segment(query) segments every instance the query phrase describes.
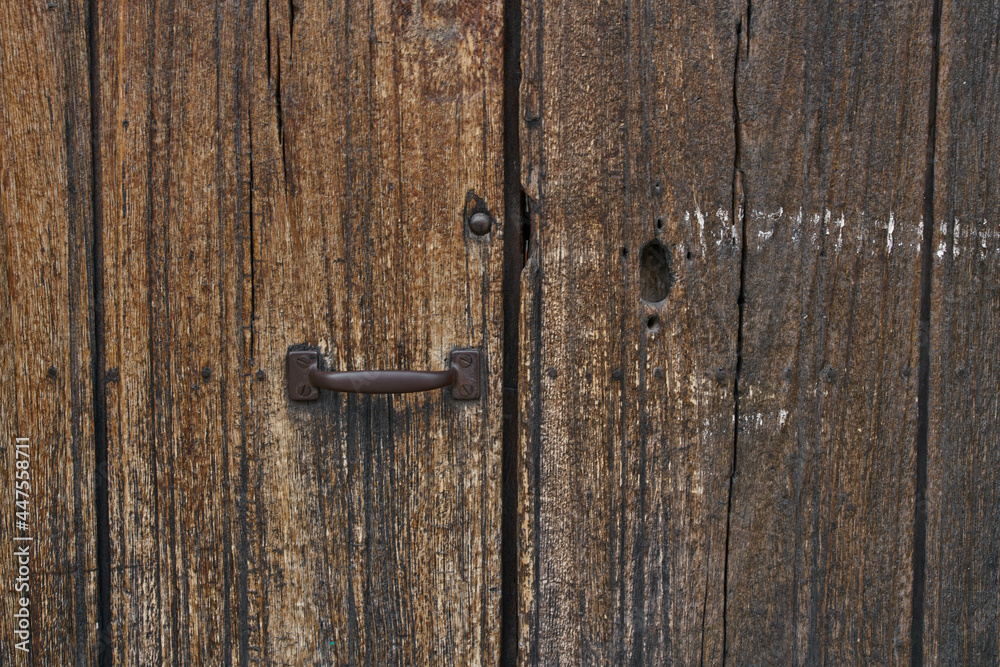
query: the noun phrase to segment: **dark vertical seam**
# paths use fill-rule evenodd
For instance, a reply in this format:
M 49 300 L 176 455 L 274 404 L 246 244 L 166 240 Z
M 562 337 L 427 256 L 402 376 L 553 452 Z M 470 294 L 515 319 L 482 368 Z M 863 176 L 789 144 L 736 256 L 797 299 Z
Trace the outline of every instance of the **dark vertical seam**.
M 926 525 L 927 521 L 926 498 L 929 419 L 930 325 L 933 257 L 934 199 L 936 120 L 940 51 L 940 36 L 942 5 L 941 0 L 935 0 L 931 22 L 931 63 L 923 211 L 923 232 L 921 259 L 919 338 L 918 407 L 916 443 L 916 475 L 914 495 L 913 546 L 913 582 L 910 637 L 911 645 L 911 665 L 918 666 L 924 663 L 924 625 L 926 570 Z
M 265 14 L 265 25 L 266 59 L 268 83 L 271 84 L 274 78 L 271 71 L 272 55 L 272 44 L 270 6 L 270 0 L 265 0 L 264 10 Z M 280 128 L 280 111 L 278 115 L 279 130 Z
M 499 570 L 500 584 L 499 617 L 489 602 L 489 595 L 495 587 L 485 584 L 481 586 L 479 617 L 479 657 L 484 663 L 490 658 L 485 651 L 488 635 L 496 627 L 499 647 L 497 664 L 503 667 L 504 638 L 503 633 L 504 620 L 505 542 L 505 504 L 504 462 L 506 429 L 505 378 L 507 317 L 505 281 L 507 187 L 506 136 L 507 132 L 506 95 L 507 62 L 506 23 L 507 0 L 505 0 L 501 20 L 501 153 L 502 167 L 501 200 L 505 217 L 500 223 L 503 243 L 501 250 L 500 284 L 502 329 L 500 334 L 501 412 L 501 436 L 500 445 L 501 465 L 499 494 L 500 504 L 500 557 Z M 492 553 L 492 525 L 488 518 L 489 485 L 479 489 L 479 535 L 480 561 L 478 565 L 485 581 L 492 582 L 489 564 Z M 495 174 L 494 161 L 489 159 L 491 145 L 495 144 L 490 119 L 490 89 L 484 86 L 481 96 L 481 119 L 480 123 L 482 167 L 481 181 L 485 186 Z M 478 336 L 485 349 L 490 340 L 489 333 L 494 320 L 493 292 L 490 288 L 496 281 L 496 273 L 491 270 L 482 272 L 480 279 L 481 309 Z M 487 37 L 491 23 L 489 14 L 492 6 L 485 5 L 480 8 L 478 17 L 482 26 L 481 43 L 478 48 L 480 60 L 480 74 L 485 82 L 490 76 L 485 55 L 493 46 Z M 481 450 L 495 446 L 489 436 L 493 415 L 484 409 L 480 415 Z M 480 246 L 481 255 L 492 268 L 494 253 L 492 236 L 488 243 Z M 489 456 L 480 457 L 480 480 L 489 480 Z M 490 355 L 485 355 L 483 377 L 490 377 L 497 370 L 489 362 Z M 490 394 L 490 382 L 484 384 L 483 405 L 489 405 L 493 398 Z M 396 61 L 395 47 L 393 54 Z
M 532 560 L 533 578 L 532 582 L 531 637 L 530 652 L 528 663 L 536 666 L 541 664 L 541 642 L 542 590 L 540 578 L 541 574 L 542 486 L 542 423 L 543 397 L 541 385 L 541 367 L 543 350 L 542 331 L 542 307 L 544 270 L 542 264 L 540 241 L 540 222 L 534 222 L 534 211 L 530 209 L 535 260 L 532 290 L 532 309 L 530 322 L 532 346 L 530 365 L 530 389 L 531 409 L 529 415 L 531 422 L 531 462 L 533 474 L 532 495 L 532 529 L 533 545 Z
M 538 137 L 533 141 L 537 146 L 538 201 L 534 204 L 526 197 L 526 214 L 529 222 L 529 237 L 526 241 L 530 246 L 534 259 L 532 282 L 531 329 L 530 338 L 532 345 L 530 364 L 531 438 L 532 492 L 532 607 L 530 611 L 531 633 L 529 664 L 540 665 L 542 645 L 541 627 L 541 588 L 542 471 L 542 427 L 543 395 L 541 385 L 541 367 L 543 352 L 542 327 L 545 266 L 543 261 L 541 213 L 545 208 L 546 169 L 544 144 L 542 140 L 544 131 L 545 72 L 544 68 L 545 0 L 537 0 L 533 9 L 536 14 L 537 26 L 534 41 L 536 71 L 532 73 L 536 80 L 537 98 Z
M 275 114 L 277 126 L 277 136 L 281 152 L 281 160 L 286 196 L 289 179 L 289 174 L 287 158 L 284 124 L 283 98 L 281 76 L 281 59 L 280 40 L 276 40 L 273 84 L 273 93 L 275 101 Z M 269 77 L 271 70 L 271 45 L 272 37 L 271 32 L 270 5 L 269 0 L 266 4 L 267 20 L 267 52 Z
M 365 569 L 363 598 L 364 604 L 366 641 L 365 666 L 375 665 L 373 655 L 394 657 L 398 663 L 399 647 L 395 646 L 384 655 L 371 649 L 376 637 L 387 635 L 387 621 L 379 603 L 379 587 L 386 581 L 376 569 L 379 559 L 376 530 L 381 528 L 376 510 L 375 468 L 376 464 L 375 447 L 382 449 L 383 443 L 378 440 L 380 426 L 389 427 L 383 419 L 375 395 L 361 395 L 361 424 L 365 425 L 364 435 L 359 444 L 364 447 L 364 473 L 361 496 L 364 502 L 364 537 Z M 359 312 L 363 341 L 373 341 L 372 350 L 380 342 L 389 343 L 384 338 L 380 340 L 375 332 L 374 295 L 374 242 L 371 226 L 375 216 L 374 194 L 376 137 L 378 131 L 375 109 L 374 85 L 376 60 L 374 38 L 374 0 L 368 0 L 365 6 L 366 15 L 359 16 L 359 27 L 366 27 L 365 40 L 367 47 L 361 59 L 363 69 L 363 106 L 366 123 L 364 139 L 364 167 L 361 171 L 364 208 L 360 226 L 364 255 L 359 267 L 362 271 L 364 289 L 359 302 Z M 378 352 L 363 356 L 369 361 Z M 368 347 L 362 343 L 362 353 Z M 367 26 L 360 22 L 367 18 Z
M 248 380 L 239 384 L 241 412 L 239 427 L 241 456 L 236 501 L 236 508 L 239 527 L 239 561 L 236 574 L 237 580 L 238 607 L 237 611 L 239 664 L 249 665 L 250 640 L 249 579 L 250 558 L 248 493 L 250 470 L 249 442 L 247 420 L 253 418 L 253 368 L 255 364 L 256 344 L 255 318 L 257 310 L 255 265 L 254 156 L 252 109 L 247 103 L 247 152 L 243 152 L 238 128 L 234 138 L 234 150 L 236 162 L 236 179 L 242 178 L 243 158 L 246 154 L 248 172 L 246 229 L 249 237 L 249 273 L 246 269 L 247 259 L 244 255 L 244 244 L 241 239 L 235 246 L 236 258 L 241 277 L 250 277 L 250 305 L 249 322 L 244 323 L 242 303 L 236 310 L 241 332 L 249 328 L 249 355 L 239 363 L 241 368 L 246 368 Z M 237 67 L 234 73 L 234 117 L 241 118 L 242 112 L 244 87 L 246 76 L 245 63 L 246 51 L 242 39 L 235 45 Z M 234 228 L 241 234 L 244 226 L 239 218 L 242 213 L 241 201 L 236 204 Z M 245 288 L 242 279 L 239 283 L 241 296 Z M 218 154 L 222 155 L 222 147 L 218 146 Z M 252 17 L 252 5 L 247 10 Z M 242 36 L 242 31 L 237 30 L 237 34 Z
M 63 117 L 63 139 L 66 152 L 67 212 L 66 242 L 67 246 L 68 276 L 71 285 L 79 285 L 84 271 L 87 299 L 84 309 L 70 291 L 67 305 L 69 317 L 69 366 L 74 374 L 86 362 L 93 378 L 94 351 L 88 351 L 85 362 L 78 347 L 81 332 L 85 341 L 93 339 L 92 300 L 93 281 L 91 276 L 93 219 L 89 220 L 91 227 L 81 228 L 81 217 L 85 225 L 92 202 L 80 197 L 81 181 L 88 196 L 93 197 L 93 182 L 88 192 L 86 184 L 92 175 L 93 163 L 87 164 L 88 151 L 92 143 L 87 135 L 81 136 L 81 129 L 90 129 L 88 115 L 81 119 L 81 106 L 79 62 L 75 57 L 63 54 L 64 75 L 62 82 L 65 105 Z M 86 396 L 86 387 L 70 393 L 70 453 L 74 527 L 84 527 L 85 499 L 82 450 L 91 443 L 85 435 L 83 413 L 94 409 L 93 398 L 97 386 L 96 379 L 91 386 L 91 403 L 81 403 L 81 393 Z M 73 636 L 77 665 L 86 665 L 88 658 L 88 618 L 87 580 L 91 569 L 80 565 L 86 563 L 87 543 L 94 536 L 77 529 L 72 531 L 73 574 L 71 584 L 74 613 Z M 71 14 L 66 7 L 61 18 L 60 31 L 65 32 L 79 28 L 79 14 Z M 84 29 L 90 31 L 84 15 Z M 100 472 L 95 466 L 95 479 Z M 59 521 L 53 515 L 51 521 Z
M 231 603 L 232 549 L 232 528 L 228 502 L 223 509 L 223 574 L 222 578 L 223 594 L 222 635 L 223 665 L 232 665 L 232 607 Z M 222 486 L 225 499 L 230 495 L 229 473 L 228 424 L 226 405 L 226 373 L 220 369 L 219 378 L 221 425 Z M 220 93 L 222 84 L 220 48 L 221 33 L 220 26 L 221 20 L 219 2 L 216 1 L 214 9 L 213 43 L 216 68 L 216 103 L 215 138 L 221 137 Z M 223 187 L 216 187 L 217 227 L 220 241 L 218 250 L 220 270 L 218 283 L 220 320 L 224 321 L 226 316 L 223 283 L 225 260 L 225 245 L 222 241 L 224 232 L 223 207 Z M 223 179 L 223 151 L 216 150 L 215 178 Z M 219 359 L 223 358 L 221 349 Z
M 91 206 L 93 243 L 92 254 L 93 345 L 91 374 L 93 390 L 96 549 L 97 565 L 98 664 L 103 667 L 112 665 L 110 559 L 110 534 L 108 478 L 107 406 L 104 382 L 106 353 L 104 291 L 103 271 L 104 267 L 101 144 L 100 125 L 100 83 L 97 8 L 96 0 L 89 0 L 87 19 L 87 36 L 90 104 L 91 142 Z
M 502 447 L 501 481 L 500 666 L 512 667 L 517 663 L 519 598 L 518 593 L 518 509 L 519 397 L 518 390 L 521 289 L 521 273 L 524 263 L 522 240 L 522 194 L 520 164 L 519 110 L 521 25 L 522 13 L 521 0 L 504 0 L 503 69 L 503 186 L 504 208 L 502 293 L 503 326 L 502 353 Z
M 738 218 L 741 229 L 741 244 L 740 277 L 738 299 L 738 322 L 735 376 L 733 386 L 733 400 L 734 410 L 732 454 L 728 487 L 723 582 L 722 645 L 722 665 L 726 664 L 728 645 L 728 608 L 730 543 L 733 488 L 737 473 L 738 438 L 740 427 L 740 383 L 743 361 L 745 294 L 747 251 L 746 196 L 743 188 L 741 118 L 739 108 L 738 87 L 743 24 L 742 16 L 736 25 L 736 44 L 734 58 L 732 90 L 734 152 L 732 194 L 732 214 L 735 223 Z M 747 30 L 747 58 L 749 55 L 749 24 Z M 751 11 L 748 0 L 746 15 Z M 704 662 L 704 648 L 700 659 Z

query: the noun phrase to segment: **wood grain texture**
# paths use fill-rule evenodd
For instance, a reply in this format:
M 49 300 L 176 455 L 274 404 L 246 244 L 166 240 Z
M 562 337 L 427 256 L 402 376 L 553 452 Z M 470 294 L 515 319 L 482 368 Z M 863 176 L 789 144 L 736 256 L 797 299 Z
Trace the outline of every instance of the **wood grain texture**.
M 746 238 L 743 339 L 739 385 L 739 426 L 730 523 L 726 635 L 728 660 L 735 664 L 904 664 L 909 661 L 915 467 L 922 217 L 932 49 L 931 4 L 790 1 L 749 4 L 742 24 L 737 83 Z
M 244 417 L 252 365 L 244 330 L 251 322 L 248 246 L 250 175 L 248 90 L 249 10 L 209 12 L 177 3 L 100 5 L 95 19 L 99 51 L 99 144 L 103 220 L 105 349 L 114 661 L 118 664 L 220 664 L 237 658 L 238 627 L 248 565 L 238 546 L 247 529 L 240 523 L 241 471 L 249 455 Z
M 108 397 L 116 661 L 123 664 L 262 662 L 266 664 L 485 664 L 498 654 L 502 205 L 500 4 L 260 3 L 205 11 L 175 4 L 102 6 L 99 17 L 108 338 L 107 365 L 119 371 Z M 486 381 L 481 402 L 456 403 L 447 391 L 401 397 L 324 394 L 316 404 L 291 404 L 285 395 L 285 352 L 293 344 L 317 345 L 331 369 L 443 368 L 453 347 L 480 347 Z M 478 207 L 493 215 L 493 234 L 478 238 L 465 231 L 464 217 Z
M 1000 32 L 1000 6 L 997 2 L 963 3 L 945 1 L 942 8 L 935 175 L 929 409 L 926 567 L 925 660 L 927 664 L 996 664 L 1000 659 L 1000 604 L 1000 525 L 997 520 L 1000 509 L 1000 452 L 997 447 L 1000 430 L 1000 406 L 997 389 L 1000 384 L 1000 196 L 996 190 L 1000 170 Z
M 96 602 L 92 375 L 91 254 L 92 237 L 90 127 L 85 4 L 72 2 L 46 8 L 42 3 L 5 3 L 0 12 L 0 376 L 0 476 L 3 481 L 1 580 L 5 591 L 0 619 L 0 664 L 89 664 L 96 655 Z M 15 523 L 15 480 L 16 462 L 29 461 L 28 530 Z M 19 597 L 28 597 L 31 629 L 30 654 L 14 648 Z M 30 550 L 28 591 L 15 592 L 20 564 L 14 550 L 26 543 Z M 15 438 L 27 438 L 28 459 L 16 457 Z M 33 543 L 13 542 L 15 536 L 33 536 Z
M 286 347 L 299 342 L 319 346 L 331 369 L 442 369 L 452 348 L 480 347 L 485 381 L 481 402 L 455 402 L 447 391 L 399 396 L 322 395 L 318 405 L 290 405 L 281 393 L 255 391 L 253 436 L 261 445 L 260 536 L 250 550 L 270 577 L 261 602 L 263 634 L 274 658 L 312 655 L 325 664 L 495 664 L 499 651 L 502 208 L 501 36 L 502 3 L 379 3 L 325 7 L 293 4 L 291 17 L 272 4 L 269 75 L 274 97 L 253 93 L 254 177 L 257 328 L 254 354 L 269 377 L 282 377 Z M 480 208 L 493 217 L 493 233 L 479 238 L 466 231 L 464 219 Z
M 528 0 L 523 7 L 521 111 L 522 177 L 531 209 L 531 248 L 522 283 L 520 530 L 520 663 L 529 665 L 717 663 L 721 661 L 726 508 L 733 439 L 733 387 L 737 345 L 740 230 L 733 227 L 733 173 L 735 152 L 732 86 L 737 19 L 732 3 L 686 4 Z M 645 245 L 658 241 L 669 251 L 669 272 L 643 271 Z M 673 282 L 666 300 L 654 293 L 664 279 Z

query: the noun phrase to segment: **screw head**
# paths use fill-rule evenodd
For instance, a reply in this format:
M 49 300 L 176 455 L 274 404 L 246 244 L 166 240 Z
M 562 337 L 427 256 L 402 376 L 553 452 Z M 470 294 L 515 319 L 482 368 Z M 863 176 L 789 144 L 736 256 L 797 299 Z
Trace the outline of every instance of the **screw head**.
M 477 236 L 483 236 L 491 231 L 492 221 L 489 215 L 483 212 L 477 212 L 471 216 L 468 223 L 470 231 Z

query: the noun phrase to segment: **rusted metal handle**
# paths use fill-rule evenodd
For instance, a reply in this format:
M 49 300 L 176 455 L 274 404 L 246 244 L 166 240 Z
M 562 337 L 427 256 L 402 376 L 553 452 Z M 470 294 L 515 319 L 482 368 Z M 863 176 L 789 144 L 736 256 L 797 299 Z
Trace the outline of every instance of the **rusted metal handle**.
M 465 349 L 452 351 L 450 358 L 450 369 L 443 371 L 420 371 L 386 370 L 332 372 L 318 370 L 318 353 L 310 350 L 289 351 L 287 357 L 288 398 L 299 401 L 311 401 L 319 398 L 319 388 L 342 392 L 363 393 L 407 393 L 427 391 L 453 385 L 452 397 L 462 400 L 471 400 L 480 398 L 479 350 Z

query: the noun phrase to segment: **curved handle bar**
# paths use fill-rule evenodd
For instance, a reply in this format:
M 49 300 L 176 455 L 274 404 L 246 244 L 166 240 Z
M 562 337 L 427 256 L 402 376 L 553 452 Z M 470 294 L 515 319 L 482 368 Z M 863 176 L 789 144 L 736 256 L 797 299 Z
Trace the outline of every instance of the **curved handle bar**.
M 341 372 L 321 371 L 318 367 L 318 353 L 309 350 L 288 352 L 287 358 L 288 392 L 290 399 L 300 401 L 317 400 L 320 388 L 343 392 L 362 393 L 407 393 L 427 391 L 453 385 L 452 397 L 462 400 L 478 399 L 480 395 L 479 378 L 479 350 L 454 350 L 450 355 L 451 367 L 444 371 L 416 371 L 394 370 L 350 371 Z

